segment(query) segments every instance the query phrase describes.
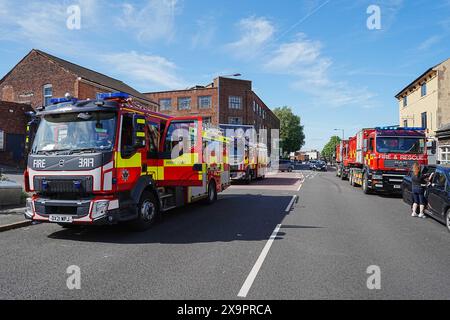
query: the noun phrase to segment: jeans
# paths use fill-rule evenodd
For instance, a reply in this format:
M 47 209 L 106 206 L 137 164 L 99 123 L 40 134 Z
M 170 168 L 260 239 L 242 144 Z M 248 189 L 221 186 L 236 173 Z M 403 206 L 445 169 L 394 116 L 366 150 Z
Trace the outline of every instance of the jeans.
M 413 202 L 420 205 L 425 205 L 426 202 L 425 201 L 424 190 L 425 192 L 424 188 L 420 187 L 421 188 L 413 187 L 412 191 L 413 197 Z

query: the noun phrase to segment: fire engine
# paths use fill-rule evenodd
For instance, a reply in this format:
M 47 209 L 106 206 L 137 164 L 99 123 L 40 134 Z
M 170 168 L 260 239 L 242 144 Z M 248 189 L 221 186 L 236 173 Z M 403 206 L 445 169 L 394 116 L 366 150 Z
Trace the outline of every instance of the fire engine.
M 227 152 L 229 141 L 218 129 L 204 127 L 202 117 L 173 117 L 149 111 L 123 92 L 97 94 L 97 99 L 81 101 L 70 97 L 53 99 L 49 106 L 39 108 L 36 115 L 40 120 L 29 155 L 25 178 L 26 191 L 35 193 L 27 201 L 25 217 L 34 221 L 56 223 L 64 226 L 127 223 L 137 230 L 144 230 L 151 226 L 163 212 L 200 200 L 210 203 L 216 202 L 218 192 L 225 190 L 230 184 L 230 177 Z
M 344 166 L 347 168 L 349 181 L 352 186 L 361 186 L 365 193 L 377 192 L 384 193 L 400 193 L 403 177 L 408 173 L 414 162 L 424 165 L 428 164 L 428 159 L 426 147 L 426 137 L 424 128 L 404 127 L 381 127 L 366 129 L 362 129 L 356 136 L 349 138 L 349 146 L 348 161 Z
M 346 175 L 349 173 L 344 170 L 344 161 L 346 161 L 348 157 L 348 140 L 342 140 L 344 141 L 340 141 L 340 143 L 336 145 L 336 152 L 335 150 L 336 158 L 336 176 L 341 177 L 341 179 L 343 179 L 348 176 Z
M 259 179 L 264 179 L 268 169 L 268 152 L 266 144 L 257 142 L 257 135 L 254 126 L 244 125 L 237 125 L 223 124 L 219 126 L 230 140 L 230 175 L 232 180 L 242 180 L 249 184 L 252 180 Z

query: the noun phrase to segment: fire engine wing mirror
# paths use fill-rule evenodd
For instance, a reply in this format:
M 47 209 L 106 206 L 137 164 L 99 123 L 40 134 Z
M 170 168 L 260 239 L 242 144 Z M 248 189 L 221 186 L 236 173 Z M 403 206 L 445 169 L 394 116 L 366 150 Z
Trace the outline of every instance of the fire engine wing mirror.
M 133 115 L 133 146 L 136 148 L 141 148 L 145 147 L 146 143 L 146 135 L 145 131 L 146 121 L 145 117 L 140 115 Z

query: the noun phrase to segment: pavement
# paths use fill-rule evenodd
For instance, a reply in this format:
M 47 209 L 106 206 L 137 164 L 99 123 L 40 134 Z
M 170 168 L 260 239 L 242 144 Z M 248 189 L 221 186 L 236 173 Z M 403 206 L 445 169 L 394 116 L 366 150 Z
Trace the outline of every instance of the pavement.
M 317 172 L 303 171 L 276 175 L 272 180 L 259 182 L 255 184 L 233 186 L 219 196 L 219 201 L 211 206 L 196 204 L 168 213 L 162 221 L 146 232 L 133 233 L 120 226 L 108 227 L 65 229 L 53 224 L 41 224 L 0 233 L 0 299 L 200 299 L 448 299 L 450 294 L 450 279 L 447 272 L 450 261 L 446 246 L 450 235 L 444 226 L 430 218 L 425 220 L 409 217 L 409 208 L 400 198 L 363 194 L 362 190 L 336 178 L 334 172 Z M 78 266 L 81 272 L 81 290 L 69 290 L 66 285 L 69 275 L 66 268 L 73 265 Z M 380 269 L 381 290 L 368 290 L 369 266 L 376 266 Z

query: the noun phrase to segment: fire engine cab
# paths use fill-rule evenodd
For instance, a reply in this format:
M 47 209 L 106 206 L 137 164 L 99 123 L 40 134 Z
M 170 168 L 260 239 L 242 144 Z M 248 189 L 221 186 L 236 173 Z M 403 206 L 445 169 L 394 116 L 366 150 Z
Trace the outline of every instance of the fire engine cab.
M 216 201 L 218 192 L 225 190 L 230 184 L 230 175 L 228 161 L 228 140 L 219 130 L 204 127 L 202 117 L 173 117 L 149 111 L 124 93 L 97 94 L 97 99 L 80 101 L 70 97 L 52 100 L 49 106 L 39 108 L 36 115 L 40 121 L 30 152 L 25 177 L 26 190 L 35 194 L 27 200 L 26 218 L 35 221 L 57 223 L 64 226 L 100 224 L 111 224 L 126 222 L 136 229 L 145 230 L 153 224 L 160 214 L 174 208 L 199 200 L 211 203 Z

